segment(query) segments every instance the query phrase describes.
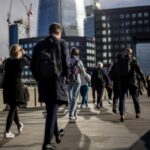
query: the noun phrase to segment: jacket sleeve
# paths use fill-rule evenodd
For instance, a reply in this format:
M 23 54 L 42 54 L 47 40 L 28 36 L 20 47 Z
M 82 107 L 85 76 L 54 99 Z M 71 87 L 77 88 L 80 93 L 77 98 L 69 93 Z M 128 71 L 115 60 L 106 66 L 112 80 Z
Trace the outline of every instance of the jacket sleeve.
M 139 66 L 138 62 L 136 62 L 138 61 L 134 59 L 133 61 L 134 65 L 135 71 L 140 77 L 142 81 L 144 84 L 145 86 L 146 82 L 146 81 L 143 73 Z
M 62 59 L 62 75 L 66 77 L 68 80 L 69 78 L 69 67 L 70 57 L 68 45 L 66 41 L 65 40 L 61 40 L 61 45 Z

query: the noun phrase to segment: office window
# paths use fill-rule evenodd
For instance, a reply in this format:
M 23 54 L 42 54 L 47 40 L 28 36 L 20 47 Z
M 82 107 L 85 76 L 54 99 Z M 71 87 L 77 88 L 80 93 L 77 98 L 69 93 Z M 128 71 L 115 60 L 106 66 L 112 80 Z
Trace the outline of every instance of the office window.
M 107 42 L 107 38 L 102 38 L 102 42 Z
M 140 11 L 138 14 L 138 17 L 142 17 L 142 13 Z
M 105 52 L 103 52 L 103 57 L 107 57 L 107 53 Z
M 75 42 L 70 42 L 70 46 L 75 46 L 74 43 Z
M 130 14 L 127 14 L 125 15 L 127 19 L 128 18 L 130 17 Z
M 136 18 L 136 13 L 133 13 L 132 16 L 132 18 Z
M 111 42 L 112 40 L 112 38 L 110 37 L 108 37 L 108 42 Z
M 130 26 L 130 21 L 126 21 L 125 24 L 126 26 Z
M 102 16 L 101 19 L 102 20 L 106 20 L 106 16 Z
M 145 19 L 144 22 L 144 24 L 149 24 L 149 20 Z
M 120 14 L 120 18 L 123 19 L 124 19 L 124 14 Z
M 126 34 L 129 34 L 130 33 L 130 29 L 126 29 Z
M 126 36 L 126 40 L 129 41 L 131 40 L 131 37 L 130 36 Z
M 149 13 L 148 12 L 144 12 L 144 17 L 148 17 L 149 15 Z
M 138 20 L 138 24 L 142 25 L 141 24 L 143 23 L 142 20 Z
M 136 21 L 133 20 L 132 23 L 132 25 L 136 25 Z
M 103 45 L 103 49 L 106 50 L 107 49 L 107 45 Z
M 106 35 L 106 30 L 102 30 L 102 35 Z
M 126 48 L 125 47 L 125 44 L 121 44 L 120 47 L 122 49 Z
M 76 46 L 80 46 L 80 43 L 78 42 L 76 42 Z
M 29 48 L 32 48 L 32 43 L 29 43 Z
M 107 60 L 103 60 L 103 63 L 106 64 L 107 64 L 108 61 Z
M 102 23 L 102 27 L 105 28 L 106 28 L 106 23 Z
M 108 34 L 110 35 L 111 34 L 111 30 L 108 30 Z

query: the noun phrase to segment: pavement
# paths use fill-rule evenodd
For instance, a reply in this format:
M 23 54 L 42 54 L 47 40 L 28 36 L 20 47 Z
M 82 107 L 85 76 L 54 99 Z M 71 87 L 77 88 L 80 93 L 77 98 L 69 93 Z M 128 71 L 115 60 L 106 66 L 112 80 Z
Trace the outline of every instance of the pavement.
M 93 104 L 94 103 L 90 103 L 88 109 L 81 109 L 79 104 L 78 107 L 78 117 L 76 122 L 72 123 L 68 121 L 68 113 L 69 109 L 63 107 L 59 109 L 58 116 L 59 127 L 65 129 L 65 134 L 61 143 L 60 144 L 56 144 L 57 150 L 150 150 L 150 100 L 146 96 L 142 96 L 140 101 L 142 113 L 140 118 L 136 120 L 135 116 L 134 107 L 131 99 L 129 97 L 126 101 L 126 118 L 124 123 L 120 122 L 119 114 L 112 113 L 112 108 L 111 103 L 110 105 L 106 99 L 104 102 L 104 108 L 97 110 Z M 3 136 L 7 114 L 9 112 L 3 112 L 5 111 L 0 112 L 0 150 L 41 150 L 43 139 L 45 119 L 44 113 L 44 109 L 24 109 L 19 110 L 19 114 L 20 118 L 24 125 L 23 134 L 19 135 L 15 124 L 12 125 L 11 132 L 15 133 L 16 137 L 12 139 L 4 139 Z M 52 142 L 55 143 L 55 140 Z

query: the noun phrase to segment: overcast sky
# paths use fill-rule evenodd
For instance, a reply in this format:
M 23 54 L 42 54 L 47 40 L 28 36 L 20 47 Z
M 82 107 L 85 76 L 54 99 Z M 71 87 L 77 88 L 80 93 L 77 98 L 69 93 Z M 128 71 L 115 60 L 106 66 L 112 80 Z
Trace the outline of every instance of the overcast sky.
M 11 0 L 0 0 L 0 34 L 1 32 L 0 41 L 0 57 L 3 56 L 7 56 L 8 54 L 8 26 L 6 21 L 7 17 L 7 12 L 9 11 L 10 3 Z M 127 7 L 130 6 L 137 6 L 150 5 L 150 0 L 100 0 L 100 2 L 102 6 L 102 8 L 106 9 L 107 8 Z M 24 7 L 21 2 L 21 0 L 13 0 L 12 11 L 11 16 L 11 20 L 13 21 L 16 19 L 22 18 L 26 18 L 26 11 Z M 34 14 L 31 17 L 31 36 L 36 36 L 37 24 L 37 14 L 38 4 L 39 0 L 24 0 L 25 4 L 29 7 L 30 3 L 34 4 L 33 5 L 33 10 Z M 88 3 L 93 0 L 86 0 L 87 2 Z

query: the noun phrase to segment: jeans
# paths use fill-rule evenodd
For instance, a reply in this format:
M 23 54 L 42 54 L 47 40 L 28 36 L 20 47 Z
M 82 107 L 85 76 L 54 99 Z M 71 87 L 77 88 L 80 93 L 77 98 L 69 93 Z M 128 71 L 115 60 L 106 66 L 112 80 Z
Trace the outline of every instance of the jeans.
M 80 89 L 80 93 L 82 97 L 82 101 L 81 105 L 89 106 L 88 105 L 88 94 L 89 86 L 87 85 L 82 85 Z
M 125 96 L 129 88 L 129 90 L 133 100 L 135 111 L 136 113 L 140 113 L 139 97 L 138 93 L 138 89 L 126 84 L 126 81 L 121 81 L 119 84 L 120 89 L 119 104 L 119 109 L 120 115 L 124 115 L 125 109 Z
M 70 107 L 69 117 L 76 117 L 77 113 L 76 115 L 77 111 L 77 100 L 80 88 L 81 84 L 80 82 L 76 82 L 72 84 L 71 84 L 69 88 L 69 93 Z

